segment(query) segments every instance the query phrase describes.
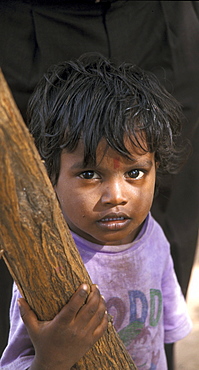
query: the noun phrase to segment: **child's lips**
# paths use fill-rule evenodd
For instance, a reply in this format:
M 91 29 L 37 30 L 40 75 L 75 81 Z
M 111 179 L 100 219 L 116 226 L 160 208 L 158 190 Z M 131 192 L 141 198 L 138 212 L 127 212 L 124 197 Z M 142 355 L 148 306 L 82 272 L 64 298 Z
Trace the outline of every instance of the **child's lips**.
M 124 228 L 130 223 L 131 219 L 126 215 L 107 215 L 98 221 L 98 225 L 105 230 L 117 231 L 122 229 Z

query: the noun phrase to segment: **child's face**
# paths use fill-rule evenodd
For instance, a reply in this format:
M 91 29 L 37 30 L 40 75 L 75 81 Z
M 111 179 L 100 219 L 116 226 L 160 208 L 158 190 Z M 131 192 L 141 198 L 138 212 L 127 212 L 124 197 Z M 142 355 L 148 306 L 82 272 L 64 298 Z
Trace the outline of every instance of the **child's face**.
M 98 146 L 96 156 L 96 166 L 89 166 L 85 168 L 82 163 L 84 154 L 84 149 L 83 145 L 80 141 L 78 146 L 74 152 L 70 153 L 63 151 L 61 157 L 61 163 L 59 179 L 55 188 L 65 220 L 72 231 L 84 238 L 94 243 L 112 245 L 118 245 L 132 242 L 140 230 L 143 223 L 151 207 L 153 199 L 156 173 L 156 164 L 154 158 L 154 153 L 144 152 L 128 143 L 127 147 L 132 154 L 132 160 L 126 158 L 121 155 L 110 147 L 106 150 L 106 141 L 102 140 Z

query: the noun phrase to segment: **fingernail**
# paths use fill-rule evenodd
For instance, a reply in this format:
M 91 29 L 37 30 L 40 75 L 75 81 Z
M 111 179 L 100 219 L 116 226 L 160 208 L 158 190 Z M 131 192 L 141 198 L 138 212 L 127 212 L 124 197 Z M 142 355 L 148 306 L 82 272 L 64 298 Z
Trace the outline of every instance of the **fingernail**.
M 88 285 L 87 284 L 83 284 L 82 287 L 83 290 L 88 291 Z
M 19 309 L 20 314 L 23 319 L 24 312 L 24 309 L 22 305 L 21 306 L 21 302 L 19 298 L 17 301 Z

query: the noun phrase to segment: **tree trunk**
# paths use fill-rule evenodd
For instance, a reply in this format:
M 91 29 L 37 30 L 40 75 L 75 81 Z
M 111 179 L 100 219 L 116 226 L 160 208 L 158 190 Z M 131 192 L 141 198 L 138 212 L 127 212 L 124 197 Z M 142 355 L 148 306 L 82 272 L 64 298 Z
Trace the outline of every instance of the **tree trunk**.
M 81 283 L 92 284 L 91 280 L 85 268 L 62 214 L 54 191 L 43 164 L 35 147 L 33 139 L 29 133 L 12 98 L 4 78 L 1 73 L 0 79 L 0 211 L 1 233 L 0 237 L 1 253 L 21 293 L 35 312 L 39 320 L 50 320 L 58 313 Z M 73 368 L 82 370 L 103 369 L 137 369 L 110 322 L 106 333 L 93 347 Z

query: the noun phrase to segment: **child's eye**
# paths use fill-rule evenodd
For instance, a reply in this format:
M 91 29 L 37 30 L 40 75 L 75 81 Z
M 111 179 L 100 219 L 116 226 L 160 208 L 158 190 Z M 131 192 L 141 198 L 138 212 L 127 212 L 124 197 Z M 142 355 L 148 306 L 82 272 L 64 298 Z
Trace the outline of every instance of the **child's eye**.
M 127 176 L 133 179 L 137 179 L 136 180 L 140 179 L 144 176 L 144 172 L 140 170 L 136 169 L 134 169 L 130 171 L 127 173 Z
M 91 171 L 85 171 L 80 174 L 79 177 L 85 179 L 89 179 L 87 180 L 91 179 L 95 179 L 99 178 L 99 176 L 96 172 L 89 170 Z

